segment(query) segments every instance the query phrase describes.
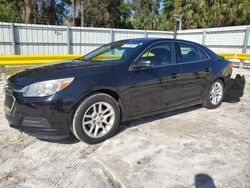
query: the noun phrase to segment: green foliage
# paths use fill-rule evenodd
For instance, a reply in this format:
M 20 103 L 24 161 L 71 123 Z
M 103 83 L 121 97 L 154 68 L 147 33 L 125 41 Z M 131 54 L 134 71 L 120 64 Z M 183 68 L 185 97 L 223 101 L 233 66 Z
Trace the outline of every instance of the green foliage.
M 119 28 L 133 28 L 131 20 L 130 21 L 131 15 L 131 5 L 128 3 L 124 3 L 126 2 L 122 1 L 119 7 L 120 19 L 121 17 Z
M 177 14 L 182 16 L 182 23 L 184 29 L 190 29 L 210 27 L 231 26 L 237 25 L 250 24 L 250 0 L 162 0 L 163 8 L 161 12 L 158 12 L 159 8 L 159 0 L 134 0 L 134 9 L 133 7 L 134 15 L 134 20 L 133 24 L 135 28 L 142 29 L 172 30 L 173 30 L 175 22 L 173 16 Z
M 49 0 L 51 1 L 45 0 L 34 0 L 29 2 L 31 7 L 33 7 L 32 10 L 30 18 L 29 23 L 40 24 L 63 24 L 64 20 L 68 16 L 69 10 L 68 5 L 72 2 L 69 0 Z M 27 23 L 27 19 L 26 21 L 24 16 L 27 8 L 25 2 L 28 2 L 24 0 L 0 0 L 0 21 L 3 22 L 22 22 Z
M 220 3 L 216 1 L 209 7 L 207 2 L 206 6 L 209 8 L 208 14 L 211 17 L 208 17 L 207 22 L 208 25 L 217 26 L 223 26 L 236 25 L 249 24 L 250 22 L 250 1 L 248 0 L 224 0 L 220 2 Z
M 153 30 L 157 29 L 160 21 L 159 16 L 159 0 L 153 0 L 155 1 L 147 0 L 134 0 L 132 4 L 132 8 L 134 12 L 134 15 L 133 24 L 136 29 L 144 29 Z
M 0 0 L 0 21 L 3 22 L 17 22 L 17 23 L 22 21 L 20 14 L 18 14 L 18 11 L 16 9 L 15 2 L 10 0 Z
M 164 13 L 169 17 L 174 14 L 178 14 L 182 15 L 184 28 L 189 29 L 209 27 L 228 26 L 241 25 L 246 24 L 250 24 L 250 0 L 216 0 L 210 1 L 212 0 L 184 0 L 180 1 L 178 0 L 164 0 L 164 5 L 166 5 L 164 9 Z M 175 2 L 173 7 L 173 1 Z
M 174 0 L 163 0 L 163 10 L 162 10 L 166 17 L 170 19 L 171 19 L 172 15 L 174 14 L 175 2 Z
M 131 22 L 130 21 L 131 14 L 130 7 L 130 3 L 126 3 L 122 0 L 101 0 L 103 1 L 97 0 L 76 0 L 76 11 L 74 11 L 79 13 L 76 17 L 76 25 L 79 25 L 87 27 L 91 26 L 92 27 L 103 27 L 124 28 L 131 28 L 132 26 Z
M 40 24 L 48 24 L 55 25 L 55 24 L 59 25 L 63 24 L 64 20 L 65 20 L 69 13 L 69 4 L 71 3 L 70 0 L 60 0 L 62 1 L 50 0 L 49 4 L 48 1 L 42 0 L 41 1 L 37 1 L 37 2 L 35 5 L 35 23 Z
M 79 26 L 94 27 L 131 28 L 153 30 L 173 30 L 175 22 L 172 16 L 177 14 L 182 16 L 183 29 L 187 29 L 222 26 L 228 26 L 250 24 L 250 0 L 0 0 L 0 21 L 9 22 L 19 22 L 43 24 L 57 24 L 62 25 L 67 20 L 72 23 L 72 20 L 75 20 L 75 25 Z M 72 18 L 72 5 L 74 1 L 75 7 L 75 19 Z M 29 11 L 28 6 L 33 7 L 31 12 Z

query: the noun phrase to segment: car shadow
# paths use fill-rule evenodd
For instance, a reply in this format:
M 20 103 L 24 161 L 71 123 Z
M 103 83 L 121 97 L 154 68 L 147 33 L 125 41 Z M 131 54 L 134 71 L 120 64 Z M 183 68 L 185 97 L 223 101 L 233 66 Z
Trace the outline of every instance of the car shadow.
M 223 102 L 230 103 L 236 103 L 240 102 L 240 98 L 226 97 L 228 98 L 224 98 Z
M 227 99 L 223 100 L 223 102 L 230 103 L 237 103 L 241 101 L 238 97 L 237 99 Z
M 148 123 L 156 120 L 163 119 L 168 117 L 177 115 L 191 111 L 198 110 L 196 109 L 204 108 L 200 105 L 196 105 L 196 106 L 187 107 L 185 108 L 176 110 L 163 113 L 146 117 L 141 118 L 129 121 L 123 122 L 122 121 L 121 125 L 120 125 L 118 130 L 114 136 L 118 135 L 119 134 L 129 128 L 134 127 L 140 124 Z M 236 97 L 228 97 L 224 99 L 223 102 L 232 103 L 236 103 L 240 102 L 240 98 Z
M 216 188 L 215 184 L 214 183 L 213 178 L 206 174 L 200 173 L 201 174 L 196 174 L 195 177 L 195 188 Z

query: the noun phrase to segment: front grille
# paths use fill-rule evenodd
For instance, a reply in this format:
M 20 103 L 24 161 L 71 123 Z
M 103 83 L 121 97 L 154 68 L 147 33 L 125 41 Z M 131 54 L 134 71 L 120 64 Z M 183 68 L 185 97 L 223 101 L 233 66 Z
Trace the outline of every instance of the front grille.
M 8 94 L 5 94 L 5 100 L 4 104 L 6 109 L 10 111 L 12 108 L 14 104 L 15 100 L 16 99 L 12 96 Z

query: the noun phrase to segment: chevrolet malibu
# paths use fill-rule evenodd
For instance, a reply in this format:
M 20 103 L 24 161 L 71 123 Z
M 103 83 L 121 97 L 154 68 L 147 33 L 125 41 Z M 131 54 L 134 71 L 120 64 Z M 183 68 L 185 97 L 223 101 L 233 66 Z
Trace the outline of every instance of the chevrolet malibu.
M 10 126 L 35 137 L 49 139 L 58 139 L 67 137 L 72 133 L 80 140 L 92 144 L 101 142 L 111 137 L 117 129 L 120 122 L 199 104 L 210 109 L 217 108 L 222 103 L 228 81 L 232 72 L 231 63 L 202 45 L 187 41 L 170 39 L 163 39 L 144 38 L 123 40 L 107 44 L 89 53 L 82 58 L 38 67 L 20 72 L 10 77 L 5 88 L 5 114 Z

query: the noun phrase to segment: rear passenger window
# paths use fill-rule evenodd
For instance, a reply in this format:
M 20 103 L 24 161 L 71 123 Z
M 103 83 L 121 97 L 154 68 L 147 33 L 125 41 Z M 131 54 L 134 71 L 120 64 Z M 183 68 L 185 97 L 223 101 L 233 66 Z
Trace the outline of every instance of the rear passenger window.
M 183 64 L 184 63 L 194 62 L 207 60 L 209 59 L 207 55 L 204 53 L 202 49 L 201 49 L 197 46 L 191 44 L 183 43 L 179 43 L 181 54 Z

